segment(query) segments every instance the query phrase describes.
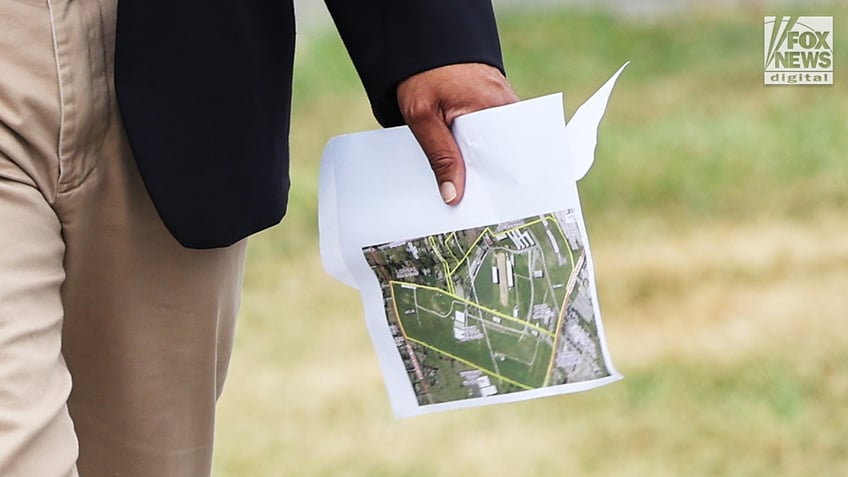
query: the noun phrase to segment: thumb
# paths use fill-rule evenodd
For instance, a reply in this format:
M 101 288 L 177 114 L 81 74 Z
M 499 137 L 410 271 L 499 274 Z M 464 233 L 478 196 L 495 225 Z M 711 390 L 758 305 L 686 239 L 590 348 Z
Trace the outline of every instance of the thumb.
M 409 126 L 425 153 L 435 176 L 442 199 L 446 204 L 455 205 L 460 202 L 464 193 L 465 185 L 465 164 L 451 131 L 442 116 L 433 111 L 426 114 L 412 114 L 407 121 Z

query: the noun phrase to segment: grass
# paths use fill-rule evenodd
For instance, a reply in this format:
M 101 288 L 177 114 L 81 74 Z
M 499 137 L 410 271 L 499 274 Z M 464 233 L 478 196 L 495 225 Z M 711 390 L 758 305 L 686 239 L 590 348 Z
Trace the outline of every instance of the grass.
M 620 80 L 602 124 L 596 164 L 580 186 L 598 277 L 601 303 L 612 355 L 626 380 L 593 392 L 397 421 L 391 415 L 356 293 L 323 275 L 317 253 L 316 209 L 317 165 L 323 143 L 332 135 L 374 127 L 364 95 L 337 39 L 330 33 L 301 38 L 295 85 L 291 208 L 283 225 L 256 237 L 251 244 L 236 352 L 220 408 L 215 465 L 216 476 L 456 476 L 465 475 L 700 476 L 848 475 L 848 319 L 848 294 L 848 222 L 843 214 L 848 201 L 848 169 L 845 165 L 848 92 L 848 36 L 837 32 L 834 87 L 766 87 L 761 84 L 762 24 L 763 10 L 715 10 L 641 24 L 598 13 L 556 12 L 504 15 L 501 19 L 505 57 L 513 84 L 524 98 L 564 89 L 569 113 L 625 60 L 634 62 Z M 845 6 L 801 13 L 834 15 L 835 20 L 848 17 Z

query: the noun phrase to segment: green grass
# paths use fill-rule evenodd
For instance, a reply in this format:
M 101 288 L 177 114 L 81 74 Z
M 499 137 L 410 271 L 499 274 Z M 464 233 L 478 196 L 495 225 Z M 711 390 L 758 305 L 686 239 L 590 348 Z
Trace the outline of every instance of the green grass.
M 476 293 L 477 303 L 492 304 L 488 306 L 494 307 L 499 306 L 500 302 L 499 284 L 492 283 L 491 270 L 496 263 L 494 258 L 495 254 L 490 251 L 484 257 L 478 273 L 475 278 L 474 283 L 474 289 Z M 511 309 L 508 313 L 511 315 Z
M 848 168 L 844 167 L 844 153 L 848 148 L 848 136 L 842 133 L 848 126 L 848 89 L 841 87 L 848 78 L 840 63 L 848 64 L 848 38 L 835 37 L 836 67 L 834 87 L 767 87 L 762 84 L 762 16 L 768 12 L 742 11 L 719 16 L 676 17 L 649 24 L 621 22 L 603 14 L 584 15 L 568 12 L 508 17 L 501 22 L 509 75 L 521 95 L 538 95 L 561 89 L 566 92 L 567 111 L 571 112 L 624 61 L 633 61 L 619 81 L 602 125 L 595 166 L 579 187 L 588 218 L 610 223 L 635 214 L 673 222 L 720 218 L 744 220 L 763 213 L 801 216 L 818 207 L 844 207 L 848 202 Z M 825 12 L 838 18 L 842 10 Z
M 579 186 L 589 222 L 615 223 L 634 214 L 664 224 L 716 218 L 745 220 L 762 213 L 801 216 L 821 207 L 836 208 L 848 206 L 848 168 L 844 167 L 844 153 L 848 148 L 848 119 L 844 105 L 848 103 L 848 66 L 848 37 L 835 35 L 835 85 L 831 87 L 767 87 L 762 84 L 762 16 L 772 12 L 747 9 L 708 14 L 679 16 L 648 23 L 621 21 L 603 13 L 589 14 L 570 11 L 507 15 L 500 19 L 508 75 L 521 96 L 530 97 L 565 90 L 569 116 L 622 62 L 632 62 L 620 80 L 602 124 L 595 166 Z M 307 39 L 299 52 L 295 86 L 293 147 L 295 184 L 292 196 L 292 207 L 303 207 L 314 215 L 315 169 L 323 140 L 331 135 L 375 127 L 352 67 L 334 33 Z M 819 12 L 843 19 L 848 12 L 845 7 L 833 7 Z
M 501 16 L 504 52 L 511 80 L 523 98 L 564 90 L 569 114 L 625 60 L 633 61 L 618 83 L 601 127 L 595 166 L 579 185 L 598 275 L 601 305 L 612 353 L 626 380 L 589 393 L 398 420 L 391 413 L 356 293 L 323 275 L 317 255 L 316 205 L 318 157 L 329 136 L 375 127 L 357 79 L 334 34 L 301 36 L 295 85 L 291 208 L 283 225 L 251 240 L 236 353 L 220 407 L 215 462 L 215 476 L 449 477 L 469 475 L 694 476 L 848 476 L 848 319 L 846 222 L 844 211 L 848 203 L 848 113 L 848 35 L 841 31 L 848 7 L 779 11 L 777 14 L 834 14 L 836 29 L 834 87 L 766 87 L 762 85 L 762 16 L 776 12 L 753 9 L 716 10 L 640 23 L 598 14 L 565 11 Z

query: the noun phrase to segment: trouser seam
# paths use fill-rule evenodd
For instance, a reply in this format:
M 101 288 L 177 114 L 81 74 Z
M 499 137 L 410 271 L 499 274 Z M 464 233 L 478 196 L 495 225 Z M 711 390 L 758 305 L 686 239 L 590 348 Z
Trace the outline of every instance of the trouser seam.
M 59 100 L 59 123 L 58 140 L 56 146 L 56 153 L 58 165 L 58 171 L 56 187 L 54 194 L 58 195 L 59 184 L 64 172 L 64 167 L 62 154 L 65 141 L 66 132 L 66 96 L 64 76 L 61 62 L 58 32 L 56 18 L 56 12 L 53 5 L 54 0 L 47 0 L 48 14 L 50 18 L 51 31 L 57 77 Z

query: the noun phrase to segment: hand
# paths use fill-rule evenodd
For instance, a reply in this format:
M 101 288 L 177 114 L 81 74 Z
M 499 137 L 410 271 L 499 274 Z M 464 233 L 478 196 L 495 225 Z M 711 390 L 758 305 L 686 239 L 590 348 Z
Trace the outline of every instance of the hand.
M 465 185 L 465 165 L 450 129 L 454 119 L 458 116 L 483 109 L 512 103 L 519 100 L 508 81 L 497 68 L 485 64 L 465 63 L 435 68 L 409 77 L 398 85 L 397 98 L 402 115 L 423 149 L 434 172 L 442 198 L 448 205 L 457 205 L 463 196 Z

